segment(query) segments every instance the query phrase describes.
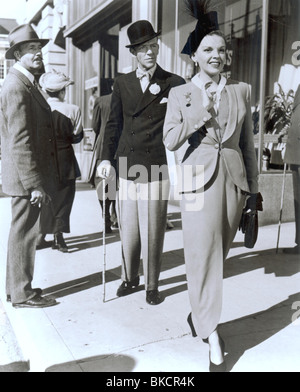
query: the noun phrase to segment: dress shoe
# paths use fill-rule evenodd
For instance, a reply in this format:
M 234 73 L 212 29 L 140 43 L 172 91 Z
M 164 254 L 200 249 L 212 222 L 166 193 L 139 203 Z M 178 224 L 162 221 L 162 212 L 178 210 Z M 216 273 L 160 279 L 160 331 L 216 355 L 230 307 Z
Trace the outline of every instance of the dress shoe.
M 119 298 L 120 297 L 126 296 L 130 294 L 134 291 L 133 289 L 138 286 L 139 286 L 140 279 L 138 275 L 135 279 L 130 282 L 127 282 L 123 281 L 121 285 L 119 287 L 116 294 Z
M 298 245 L 294 246 L 296 247 L 290 248 L 285 248 L 283 249 L 283 253 L 288 254 L 300 254 L 300 246 Z
M 158 290 L 150 290 L 146 292 L 146 302 L 151 305 L 157 305 L 161 303 L 163 301 Z
M 226 364 L 225 359 L 224 360 L 221 364 L 217 365 L 212 362 L 210 358 L 208 359 L 210 360 L 209 367 L 209 371 L 212 372 L 226 372 L 227 368 Z M 220 337 L 219 336 L 220 341 L 220 345 L 224 358 L 225 349 L 225 344 L 222 338 Z
M 35 289 L 31 289 L 38 295 L 42 295 L 42 289 L 38 288 L 33 288 Z M 10 304 L 11 300 L 11 295 L 8 294 L 6 298 L 7 302 L 9 302 Z
M 58 234 L 54 234 L 54 242 L 52 248 L 52 249 L 56 249 L 64 253 L 68 253 L 68 251 L 69 251 L 64 239 L 62 233 L 56 233 Z
M 39 295 L 36 295 L 36 296 L 22 303 L 14 303 L 13 306 L 15 308 L 41 308 L 50 307 L 58 304 L 56 300 L 54 299 L 43 297 Z
M 36 250 L 40 250 L 44 249 L 49 248 L 52 246 L 53 242 L 51 241 L 46 241 L 45 239 L 45 235 L 39 235 L 36 246 Z

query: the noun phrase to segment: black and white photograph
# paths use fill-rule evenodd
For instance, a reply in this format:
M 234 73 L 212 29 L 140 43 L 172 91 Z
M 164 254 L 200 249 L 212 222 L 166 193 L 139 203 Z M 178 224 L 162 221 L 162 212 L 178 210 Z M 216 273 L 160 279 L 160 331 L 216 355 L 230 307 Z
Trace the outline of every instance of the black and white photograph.
M 0 373 L 101 373 L 100 387 L 122 387 L 144 390 L 153 387 L 200 388 L 202 373 L 295 373 L 300 371 L 300 27 L 300 0 L 0 0 Z

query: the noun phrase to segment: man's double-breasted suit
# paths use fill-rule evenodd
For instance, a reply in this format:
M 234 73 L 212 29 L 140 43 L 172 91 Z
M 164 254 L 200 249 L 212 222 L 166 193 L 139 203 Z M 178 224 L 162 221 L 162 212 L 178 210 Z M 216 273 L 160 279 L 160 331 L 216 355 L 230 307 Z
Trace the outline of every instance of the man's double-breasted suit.
M 140 82 L 135 72 L 120 76 L 115 82 L 113 91 L 110 117 L 105 132 L 104 141 L 101 160 L 113 161 L 116 157 L 118 164 L 119 190 L 118 203 L 119 224 L 122 242 L 123 265 L 122 276 L 123 281 L 131 281 L 137 277 L 139 269 L 140 255 L 142 250 L 146 290 L 157 290 L 164 235 L 166 224 L 166 218 L 169 189 L 168 171 L 164 169 L 161 175 L 153 175 L 153 168 L 167 165 L 166 151 L 162 141 L 163 125 L 165 117 L 169 92 L 171 88 L 186 82 L 180 77 L 165 71 L 158 65 L 144 94 Z M 160 193 L 164 192 L 164 198 Z
M 56 142 L 51 113 L 51 109 L 42 95 L 24 74 L 15 68 L 11 68 L 4 82 L 1 93 L 1 108 L 0 115 L 2 159 L 2 179 L 3 191 L 12 197 L 12 220 L 8 246 L 7 279 L 7 292 L 11 297 L 13 303 L 22 303 L 32 298 L 37 294 L 32 290 L 31 283 L 33 276 L 36 244 L 39 227 L 38 222 L 40 211 L 39 207 L 33 207 L 30 203 L 30 195 L 33 190 L 42 186 L 47 193 L 51 196 L 52 191 L 56 188 L 58 179 L 58 171 Z

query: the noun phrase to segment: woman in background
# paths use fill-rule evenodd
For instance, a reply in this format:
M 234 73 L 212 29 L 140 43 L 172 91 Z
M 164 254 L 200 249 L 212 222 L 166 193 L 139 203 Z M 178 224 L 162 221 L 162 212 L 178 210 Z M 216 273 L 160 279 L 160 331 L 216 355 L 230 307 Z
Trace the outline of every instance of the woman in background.
M 82 124 L 81 111 L 79 107 L 65 102 L 66 88 L 75 82 L 60 72 L 54 70 L 41 75 L 39 82 L 44 91 L 49 95 L 48 102 L 51 108 L 57 142 L 59 171 L 59 186 L 54 197 L 49 205 L 42 208 L 41 215 L 41 234 L 44 238 L 46 234 L 54 234 L 54 243 L 52 247 L 64 253 L 68 252 L 68 248 L 63 237 L 63 233 L 70 233 L 70 216 L 75 195 L 75 186 L 76 178 L 80 177 L 80 170 L 75 155 L 72 144 L 79 143 L 83 137 L 83 129 Z

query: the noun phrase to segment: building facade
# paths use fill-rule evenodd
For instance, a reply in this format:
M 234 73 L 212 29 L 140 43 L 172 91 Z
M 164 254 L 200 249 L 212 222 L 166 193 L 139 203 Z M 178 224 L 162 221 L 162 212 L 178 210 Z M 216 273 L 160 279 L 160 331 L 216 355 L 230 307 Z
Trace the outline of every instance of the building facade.
M 147 19 L 152 23 L 155 29 L 161 31 L 160 44 L 159 64 L 167 70 L 178 74 L 188 80 L 198 71 L 188 56 L 182 55 L 181 51 L 190 32 L 194 29 L 196 21 L 185 12 L 183 0 L 47 0 L 30 20 L 36 27 L 40 36 L 44 38 L 52 38 L 52 43 L 44 54 L 47 71 L 52 67 L 61 69 L 75 81 L 75 85 L 69 88 L 68 100 L 80 106 L 82 110 L 86 137 L 80 146 L 75 146 L 82 172 L 82 180 L 86 180 L 93 147 L 93 132 L 90 132 L 93 106 L 96 96 L 106 94 L 106 80 L 114 77 L 119 73 L 129 73 L 136 65 L 133 58 L 125 47 L 128 42 L 126 31 L 131 22 L 141 19 Z M 279 210 L 278 196 L 281 192 L 284 146 L 284 139 L 278 139 L 281 128 L 273 128 L 266 124 L 264 118 L 266 99 L 278 92 L 282 99 L 287 99 L 290 90 L 295 91 L 300 82 L 300 0 L 227 0 L 221 1 L 213 0 L 212 4 L 218 12 L 220 28 L 226 35 L 227 43 L 227 62 L 225 72 L 228 77 L 249 83 L 252 91 L 253 129 L 256 142 L 261 191 L 269 195 L 269 188 L 278 198 L 267 200 L 275 210 Z M 292 207 L 291 192 L 287 192 L 288 219 L 292 218 Z M 289 173 L 287 179 L 287 189 L 292 186 Z M 173 155 L 168 153 L 172 165 Z
M 15 19 L 6 19 L 0 18 L 0 92 L 4 80 L 8 72 L 10 67 L 13 65 L 14 61 L 8 60 L 6 60 L 5 55 L 6 52 L 9 47 L 8 36 L 9 32 L 13 29 L 18 25 Z

